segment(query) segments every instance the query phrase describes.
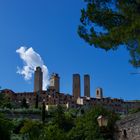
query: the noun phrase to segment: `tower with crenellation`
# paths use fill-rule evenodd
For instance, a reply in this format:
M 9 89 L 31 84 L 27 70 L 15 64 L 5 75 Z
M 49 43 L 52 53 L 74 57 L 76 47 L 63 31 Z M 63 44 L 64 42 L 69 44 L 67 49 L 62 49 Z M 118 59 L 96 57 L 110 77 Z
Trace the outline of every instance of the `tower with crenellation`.
M 56 90 L 54 91 L 57 92 L 59 93 L 60 91 L 60 78 L 58 74 L 54 73 L 53 73 L 50 78 L 50 84 L 49 88 L 52 89 Z

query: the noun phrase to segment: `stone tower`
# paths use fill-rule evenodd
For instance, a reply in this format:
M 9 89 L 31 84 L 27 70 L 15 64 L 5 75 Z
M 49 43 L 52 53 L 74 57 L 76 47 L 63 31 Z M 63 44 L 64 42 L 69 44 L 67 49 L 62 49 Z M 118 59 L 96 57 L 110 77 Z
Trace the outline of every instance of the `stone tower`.
M 96 98 L 98 99 L 102 99 L 103 97 L 103 92 L 102 88 L 97 88 L 96 91 Z
M 85 76 L 84 74 L 84 96 L 86 97 L 90 97 L 90 77 L 87 73 Z
M 55 91 L 59 93 L 60 91 L 60 78 L 58 74 L 54 73 L 51 75 L 50 82 L 50 89 L 54 89 Z
M 43 77 L 43 73 L 41 67 L 36 67 L 35 73 L 34 76 L 34 92 L 38 92 L 42 91 L 42 85 Z
M 80 75 L 78 74 L 73 74 L 73 95 L 76 100 L 79 96 L 80 97 L 81 92 L 80 87 Z

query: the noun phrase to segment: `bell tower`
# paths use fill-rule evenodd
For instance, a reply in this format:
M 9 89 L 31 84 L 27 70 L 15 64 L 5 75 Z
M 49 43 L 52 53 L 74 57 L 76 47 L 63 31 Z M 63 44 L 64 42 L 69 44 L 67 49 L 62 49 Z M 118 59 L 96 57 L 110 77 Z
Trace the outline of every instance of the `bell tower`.
M 60 91 L 60 78 L 58 74 L 54 73 L 51 75 L 50 82 L 50 89 L 54 89 L 55 91 L 59 93 Z
M 103 97 L 103 92 L 102 88 L 97 88 L 96 91 L 96 98 L 98 99 L 102 99 Z

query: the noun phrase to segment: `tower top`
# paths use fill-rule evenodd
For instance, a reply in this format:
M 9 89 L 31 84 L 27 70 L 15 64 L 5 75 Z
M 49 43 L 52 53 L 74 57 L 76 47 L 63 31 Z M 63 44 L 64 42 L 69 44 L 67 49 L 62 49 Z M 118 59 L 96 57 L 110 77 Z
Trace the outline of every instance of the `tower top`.
M 60 92 L 60 78 L 58 74 L 56 73 L 52 73 L 50 79 L 50 89 L 55 89 L 56 92 Z
M 80 74 L 79 73 L 75 73 L 75 74 L 72 75 L 74 76 L 80 76 Z
M 98 99 L 102 99 L 103 97 L 103 89 L 101 88 L 96 88 L 96 98 Z
M 40 66 L 37 66 L 36 69 L 36 71 L 41 71 L 42 70 Z
M 89 77 L 91 75 L 87 74 L 85 74 L 83 75 Z
M 59 77 L 59 74 L 55 73 L 52 73 L 51 77 Z

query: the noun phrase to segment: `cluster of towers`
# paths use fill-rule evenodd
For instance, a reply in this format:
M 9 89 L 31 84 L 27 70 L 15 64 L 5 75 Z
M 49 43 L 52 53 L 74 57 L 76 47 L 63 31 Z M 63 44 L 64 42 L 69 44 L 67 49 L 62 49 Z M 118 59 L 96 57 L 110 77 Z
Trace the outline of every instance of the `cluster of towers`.
M 81 97 L 81 92 L 80 79 L 80 75 L 78 74 L 73 74 L 73 96 L 76 98 Z M 84 74 L 84 97 L 90 97 L 90 77 L 87 73 L 85 76 Z M 97 88 L 96 91 L 96 98 L 100 99 L 103 98 L 103 92 L 102 88 Z
M 34 75 L 34 92 L 41 92 L 42 91 L 43 79 L 43 73 L 41 68 L 40 67 L 36 67 L 36 69 Z M 56 93 L 57 91 L 59 94 L 60 90 L 60 78 L 58 74 L 53 73 L 51 76 L 50 81 L 49 89 L 54 89 Z
M 37 92 L 42 91 L 43 74 L 42 69 L 40 67 L 36 67 L 35 73 L 34 76 L 34 92 Z M 78 74 L 73 74 L 73 88 L 72 86 L 73 90 L 73 97 L 76 99 L 80 97 L 81 97 L 81 84 L 80 75 Z M 49 89 L 55 90 L 55 92 L 60 93 L 60 78 L 58 74 L 54 73 L 53 73 L 50 78 L 50 82 Z M 84 96 L 86 97 L 90 97 L 90 77 L 87 73 L 85 76 L 84 74 Z M 96 98 L 100 99 L 103 98 L 103 93 L 101 88 L 97 88 L 96 91 Z
M 81 88 L 80 75 L 78 74 L 73 74 L 73 96 L 76 98 L 81 97 Z M 88 75 L 84 75 L 84 96 L 89 97 L 90 97 L 90 76 Z

